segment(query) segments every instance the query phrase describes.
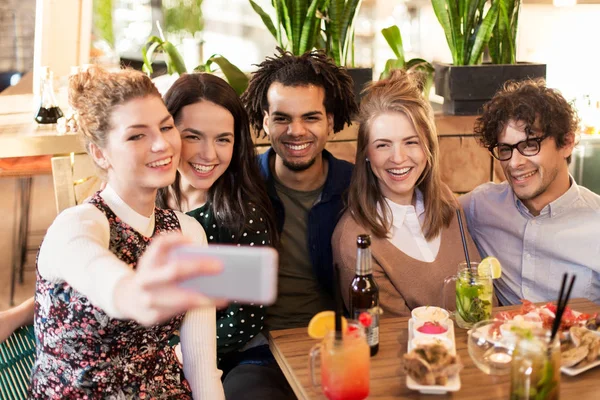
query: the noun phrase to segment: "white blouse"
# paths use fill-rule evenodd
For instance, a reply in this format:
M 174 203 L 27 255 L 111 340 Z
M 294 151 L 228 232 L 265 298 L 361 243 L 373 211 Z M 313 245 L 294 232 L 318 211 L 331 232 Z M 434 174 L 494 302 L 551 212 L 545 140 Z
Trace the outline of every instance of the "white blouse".
M 425 216 L 423 197 L 420 190 L 415 189 L 416 199 L 416 207 L 412 205 L 400 205 L 386 198 L 386 201 L 392 213 L 392 225 L 389 240 L 394 246 L 407 255 L 420 261 L 427 262 L 434 262 L 438 253 L 441 240 L 441 234 L 429 241 L 427 241 L 423 233 L 422 226 Z
M 98 208 L 89 203 L 67 209 L 59 214 L 48 230 L 40 249 L 38 261 L 38 269 L 40 276 L 53 283 L 67 282 L 76 290 L 88 297 L 91 303 L 105 311 L 107 315 L 113 318 L 123 318 L 116 309 L 113 299 L 116 286 L 119 280 L 126 275 L 135 273 L 130 266 L 116 257 L 109 249 L 110 231 L 107 218 Z M 216 368 L 216 312 L 214 307 L 204 307 L 187 312 L 180 330 L 182 352 L 184 363 L 184 373 L 191 387 L 194 399 L 224 399 L 224 393 L 220 379 L 221 371 Z M 128 206 L 111 187 L 107 186 L 100 195 L 113 212 L 124 222 L 146 237 L 151 237 L 154 230 L 155 219 L 154 212 L 149 218 L 141 215 Z M 182 234 L 201 244 L 207 244 L 205 231 L 196 220 L 180 212 L 175 211 L 181 227 Z

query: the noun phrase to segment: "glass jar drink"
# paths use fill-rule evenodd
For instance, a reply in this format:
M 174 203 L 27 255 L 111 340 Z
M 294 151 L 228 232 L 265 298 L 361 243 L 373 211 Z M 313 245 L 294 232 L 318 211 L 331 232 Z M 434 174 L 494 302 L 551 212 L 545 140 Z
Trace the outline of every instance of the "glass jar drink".
M 519 339 L 514 350 L 511 371 L 511 379 L 510 400 L 559 400 L 560 378 L 560 363 L 561 359 L 560 348 L 560 342 L 557 336 L 550 344 L 550 331 L 542 330 L 537 332 L 526 334 Z
M 310 352 L 310 370 L 313 386 L 318 389 L 319 383 L 316 377 L 316 360 L 320 354 L 321 374 L 321 389 L 328 400 L 363 400 L 369 395 L 370 348 L 365 337 L 364 329 L 358 323 L 348 322 L 348 329 L 344 332 L 342 340 L 336 341 L 334 331 L 328 332 L 322 342 L 314 346 Z
M 456 309 L 454 316 L 457 324 L 460 328 L 469 329 L 476 323 L 491 318 L 493 297 L 493 283 L 490 273 L 479 274 L 478 269 L 478 263 L 472 262 L 470 268 L 468 268 L 466 262 L 461 262 L 458 267 L 458 271 L 456 275 L 447 278 L 444 282 L 444 287 L 455 281 L 456 305 Z

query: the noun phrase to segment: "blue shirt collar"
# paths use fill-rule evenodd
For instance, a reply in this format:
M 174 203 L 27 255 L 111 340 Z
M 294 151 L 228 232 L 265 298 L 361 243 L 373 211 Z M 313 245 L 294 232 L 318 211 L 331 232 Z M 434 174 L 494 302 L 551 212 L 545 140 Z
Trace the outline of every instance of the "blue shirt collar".
M 572 176 L 569 173 L 570 186 L 568 190 L 561 196 L 543 208 L 540 212 L 540 216 L 548 215 L 550 218 L 554 218 L 570 207 L 574 201 L 576 201 L 580 194 L 579 188 Z M 534 218 L 534 217 L 520 199 L 516 195 L 510 187 L 516 207 L 522 215 L 528 218 Z

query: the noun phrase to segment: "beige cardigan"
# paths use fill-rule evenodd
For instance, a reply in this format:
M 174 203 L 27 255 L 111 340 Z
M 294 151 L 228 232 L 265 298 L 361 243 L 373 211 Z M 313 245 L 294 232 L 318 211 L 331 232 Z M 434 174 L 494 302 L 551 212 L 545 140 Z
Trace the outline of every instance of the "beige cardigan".
M 427 305 L 443 306 L 443 283 L 445 278 L 457 272 L 459 262 L 465 261 L 464 253 L 457 220 L 455 216 L 448 227 L 442 230 L 440 247 L 435 261 L 430 263 L 417 260 L 405 254 L 385 238 L 378 238 L 371 234 L 372 243 L 371 247 L 374 278 L 379 287 L 380 306 L 384 311 L 384 316 L 410 316 L 410 311 L 417 307 Z M 333 259 L 339 265 L 342 292 L 346 306 L 348 306 L 349 286 L 355 274 L 356 254 L 356 241 L 357 235 L 370 232 L 357 224 L 347 210 L 336 226 L 332 239 Z M 467 230 L 465 223 L 470 261 L 480 261 L 479 253 Z M 454 290 L 447 289 L 445 294 L 453 309 Z

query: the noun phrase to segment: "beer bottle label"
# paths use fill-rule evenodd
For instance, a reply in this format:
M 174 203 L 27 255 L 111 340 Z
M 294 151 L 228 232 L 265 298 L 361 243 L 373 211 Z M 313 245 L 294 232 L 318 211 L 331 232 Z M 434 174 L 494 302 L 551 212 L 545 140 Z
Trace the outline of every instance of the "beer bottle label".
M 370 326 L 365 327 L 365 331 L 367 343 L 372 347 L 379 343 L 379 313 L 372 309 L 359 308 L 354 310 L 353 316 L 352 316 L 354 320 L 358 321 L 361 313 L 366 312 L 370 314 L 372 318 Z

